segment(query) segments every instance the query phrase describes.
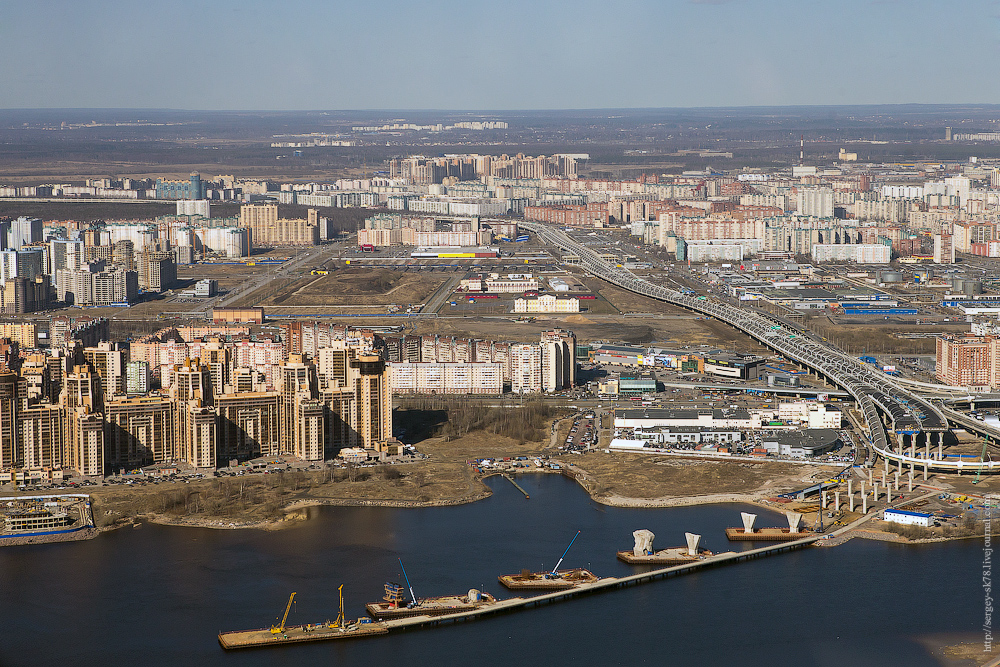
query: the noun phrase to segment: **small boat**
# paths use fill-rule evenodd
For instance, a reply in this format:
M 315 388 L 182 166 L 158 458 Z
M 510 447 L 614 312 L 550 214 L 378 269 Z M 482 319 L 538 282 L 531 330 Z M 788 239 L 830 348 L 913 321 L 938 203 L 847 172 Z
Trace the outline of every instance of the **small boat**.
M 578 531 L 553 569 L 545 572 L 532 572 L 528 570 L 523 570 L 518 574 L 498 576 L 499 582 L 510 590 L 564 590 L 595 582 L 600 579 L 588 570 L 581 568 L 562 570 L 558 569 L 569 550 L 581 532 Z

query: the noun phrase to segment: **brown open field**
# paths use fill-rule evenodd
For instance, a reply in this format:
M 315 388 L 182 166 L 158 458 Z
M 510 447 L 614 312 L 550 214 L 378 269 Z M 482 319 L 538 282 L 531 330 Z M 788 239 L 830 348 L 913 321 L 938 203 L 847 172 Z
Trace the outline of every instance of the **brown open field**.
M 687 312 L 682 309 L 660 301 L 632 293 L 590 276 L 579 276 L 580 280 L 594 292 L 602 297 L 616 310 L 623 313 L 637 312 L 648 313 L 683 314 Z
M 617 496 L 640 499 L 683 497 L 716 494 L 764 493 L 770 495 L 791 491 L 814 481 L 815 474 L 829 476 L 829 468 L 774 462 L 763 463 L 726 461 L 709 461 L 637 454 L 592 452 L 582 456 L 564 457 L 568 462 L 586 471 L 588 477 L 583 483 L 589 493 L 599 498 Z
M 287 306 L 356 306 L 397 304 L 404 305 L 422 303 L 433 294 L 444 281 L 444 277 L 414 272 L 400 272 L 388 270 L 346 267 L 336 270 L 325 276 L 305 276 L 293 282 L 280 293 L 266 300 L 262 305 Z
M 804 321 L 807 327 L 847 352 L 853 354 L 871 353 L 894 354 L 934 354 L 936 347 L 935 338 L 908 339 L 895 337 L 897 333 L 929 331 L 927 325 L 909 325 L 891 322 L 873 322 L 869 324 L 848 324 L 834 321 L 825 316 L 818 316 Z M 935 324 L 933 330 L 939 333 L 954 333 L 969 330 L 966 322 Z

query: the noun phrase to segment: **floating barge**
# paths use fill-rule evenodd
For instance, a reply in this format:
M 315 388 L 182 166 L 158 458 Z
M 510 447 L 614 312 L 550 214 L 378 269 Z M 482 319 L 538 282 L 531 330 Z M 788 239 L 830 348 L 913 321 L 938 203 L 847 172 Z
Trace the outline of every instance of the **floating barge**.
M 748 532 L 743 528 L 725 528 L 726 538 L 731 541 L 747 541 L 776 542 L 791 541 L 803 539 L 810 537 L 819 537 L 819 535 L 811 531 L 805 531 L 791 532 L 789 528 L 775 527 L 765 527 Z
M 339 614 L 336 620 L 315 624 L 307 624 L 290 626 L 286 625 L 296 594 L 294 591 L 290 596 L 283 617 L 278 625 L 260 629 L 220 633 L 217 640 L 224 649 L 256 648 L 296 643 L 365 637 L 387 634 L 389 630 L 385 623 L 374 623 L 366 618 L 355 621 L 347 621 L 343 609 L 343 584 L 339 587 L 340 597 L 340 605 Z
M 339 628 L 334 624 L 310 624 L 286 627 L 282 633 L 276 634 L 268 628 L 220 633 L 218 639 L 221 647 L 228 650 L 244 648 L 253 648 L 283 645 L 295 643 L 355 638 L 387 634 L 390 630 L 381 623 L 375 623 L 365 620 Z
M 513 590 L 547 590 L 551 591 L 569 589 L 599 581 L 598 577 L 585 568 L 569 569 L 550 572 L 532 572 L 525 570 L 519 574 L 511 575 L 502 575 L 498 577 L 498 581 L 507 588 Z
M 383 601 L 366 604 L 367 613 L 377 620 L 387 620 L 420 616 L 438 616 L 473 611 L 497 602 L 492 595 L 471 588 L 466 596 L 452 595 L 418 599 L 414 602 L 407 603 L 403 598 L 403 590 L 401 585 L 391 582 L 385 584 L 385 594 Z
M 647 529 L 640 529 L 632 532 L 636 542 L 632 551 L 617 551 L 617 559 L 635 565 L 649 564 L 666 565 L 682 565 L 697 562 L 713 556 L 713 552 L 699 547 L 701 536 L 693 533 L 684 533 L 688 545 L 681 547 L 674 547 L 659 551 L 654 551 L 652 546 L 655 535 Z
M 673 547 L 650 554 L 637 555 L 631 550 L 617 552 L 617 558 L 624 562 L 635 565 L 653 564 L 660 565 L 680 565 L 700 561 L 716 554 L 706 549 L 699 549 L 696 555 L 690 555 L 688 547 Z
M 542 590 L 555 591 L 571 589 L 580 586 L 597 582 L 599 578 L 588 570 L 581 568 L 566 570 L 558 570 L 566 555 L 579 536 L 581 531 L 577 531 L 556 565 L 551 571 L 541 572 L 532 572 L 526 569 L 515 575 L 500 575 L 497 580 L 508 589 L 517 590 Z

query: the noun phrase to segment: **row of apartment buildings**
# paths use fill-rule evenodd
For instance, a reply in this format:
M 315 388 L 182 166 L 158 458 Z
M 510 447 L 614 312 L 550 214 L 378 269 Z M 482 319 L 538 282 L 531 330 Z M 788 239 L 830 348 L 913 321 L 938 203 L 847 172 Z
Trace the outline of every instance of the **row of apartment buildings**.
M 183 461 L 196 468 L 214 468 L 231 460 L 288 454 L 313 462 L 332 457 L 340 448 L 357 447 L 381 451 L 390 446 L 392 431 L 391 393 L 384 361 L 376 355 L 358 354 L 343 348 L 343 363 L 329 363 L 321 369 L 304 355 L 293 355 L 282 365 L 280 385 L 276 390 L 216 393 L 210 366 L 195 359 L 173 367 L 169 391 L 130 398 L 104 386 L 116 382 L 110 375 L 116 350 L 109 345 L 66 356 L 44 365 L 45 370 L 58 372 L 58 397 L 29 394 L 29 379 L 14 372 L 0 372 L 0 468 L 67 467 L 87 476 L 99 476 L 113 470 L 128 470 L 154 463 Z

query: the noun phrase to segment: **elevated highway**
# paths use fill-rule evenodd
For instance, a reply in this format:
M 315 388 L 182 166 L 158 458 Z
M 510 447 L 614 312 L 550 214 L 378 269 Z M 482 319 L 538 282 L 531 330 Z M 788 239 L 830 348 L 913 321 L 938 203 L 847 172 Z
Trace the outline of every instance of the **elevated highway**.
M 749 335 L 773 350 L 820 375 L 848 392 L 857 404 L 865 422 L 871 455 L 866 464 L 873 467 L 877 456 L 899 465 L 918 466 L 923 469 L 956 472 L 973 469 L 981 464 L 946 459 L 942 455 L 943 436 L 950 428 L 949 422 L 958 423 L 962 414 L 950 410 L 948 415 L 935 404 L 873 367 L 779 318 L 753 308 L 741 306 L 703 296 L 697 297 L 648 282 L 620 266 L 607 262 L 591 249 L 573 239 L 560 229 L 539 223 L 525 222 L 522 226 L 538 235 L 544 241 L 579 256 L 581 266 L 591 274 L 626 290 L 711 316 Z M 982 465 L 993 471 L 992 461 Z

